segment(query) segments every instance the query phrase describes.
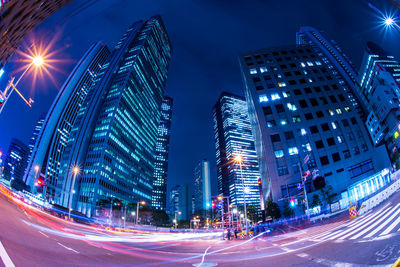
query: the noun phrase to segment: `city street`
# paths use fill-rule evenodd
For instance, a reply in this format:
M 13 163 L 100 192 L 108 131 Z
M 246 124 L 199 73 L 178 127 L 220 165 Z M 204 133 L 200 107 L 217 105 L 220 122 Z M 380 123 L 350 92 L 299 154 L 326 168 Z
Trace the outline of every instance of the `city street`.
M 2 212 L 0 219 L 0 242 L 0 253 L 3 265 L 8 266 L 149 266 L 165 265 L 200 266 L 264 266 L 268 265 L 285 266 L 331 266 L 337 264 L 351 264 L 347 266 L 363 266 L 368 265 L 391 266 L 400 255 L 400 216 L 400 204 L 396 204 L 400 196 L 397 192 L 390 200 L 371 212 L 354 220 L 343 219 L 301 230 L 279 235 L 248 240 L 222 241 L 219 233 L 203 234 L 158 233 L 143 231 L 132 233 L 122 233 L 71 223 L 49 215 L 41 211 L 23 204 L 2 194 L 0 200 L 0 208 Z

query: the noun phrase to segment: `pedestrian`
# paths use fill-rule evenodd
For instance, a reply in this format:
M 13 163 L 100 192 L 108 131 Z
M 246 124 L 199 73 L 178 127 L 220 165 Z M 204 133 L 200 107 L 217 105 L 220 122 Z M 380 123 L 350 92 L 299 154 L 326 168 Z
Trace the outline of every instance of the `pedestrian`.
M 234 235 L 236 240 L 238 238 L 237 235 L 239 231 L 237 226 L 234 231 Z
M 230 228 L 228 228 L 227 231 L 227 239 L 230 240 L 231 234 Z

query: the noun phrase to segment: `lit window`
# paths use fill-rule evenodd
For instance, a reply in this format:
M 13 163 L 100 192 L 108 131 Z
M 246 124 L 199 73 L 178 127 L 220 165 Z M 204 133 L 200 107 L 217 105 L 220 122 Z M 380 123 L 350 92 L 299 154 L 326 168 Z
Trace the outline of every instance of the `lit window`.
M 303 70 L 304 75 L 308 75 L 308 72 L 305 70 Z
M 301 122 L 301 120 L 300 116 L 293 116 L 292 119 L 293 123 L 297 123 Z
M 338 143 L 343 143 L 344 141 L 343 136 L 337 136 L 337 139 Z
M 276 150 L 278 151 L 274 151 L 275 157 L 278 158 L 282 158 L 284 155 L 283 150 Z
M 308 143 L 306 144 L 302 144 L 302 147 L 304 152 L 313 150 L 311 149 L 311 145 Z
M 278 93 L 275 93 L 271 95 L 271 99 L 274 100 L 280 99 L 280 97 Z
M 257 74 L 257 70 L 255 68 L 251 68 L 253 69 L 250 69 L 250 74 Z
M 260 67 L 260 72 L 263 73 L 268 71 L 267 67 Z
M 342 114 L 342 112 L 340 108 L 337 108 L 336 111 L 337 114 Z
M 337 126 L 335 122 L 331 122 L 331 125 L 333 129 L 337 129 Z
M 328 110 L 329 113 L 332 117 L 334 114 L 333 110 Z
M 307 133 L 305 129 L 303 127 L 300 131 L 302 136 L 306 135 Z
M 278 78 L 282 78 L 282 75 L 278 73 L 277 76 Z
M 287 103 L 287 105 L 288 109 L 292 111 L 296 111 L 297 109 L 295 105 L 290 103 Z
M 286 98 L 290 96 L 290 92 L 282 92 L 283 97 Z
M 344 108 L 346 112 L 350 112 L 350 108 L 347 106 Z
M 319 61 L 314 62 L 317 64 L 315 65 L 321 65 L 323 64 Z
M 314 81 L 312 78 L 309 78 L 308 80 L 310 83 Z
M 397 139 L 400 135 L 398 131 L 395 131 L 394 136 L 395 139 Z
M 310 66 L 314 66 L 314 64 L 312 62 L 308 61 L 307 60 L 307 65 Z
M 303 67 L 307 66 L 302 62 L 300 63 L 302 67 Z
M 281 125 L 286 125 L 287 124 L 287 120 L 285 119 L 281 119 L 280 121 Z
M 289 155 L 294 155 L 298 154 L 298 148 L 296 147 L 292 147 L 290 148 L 289 149 Z
M 285 87 L 286 85 L 286 83 L 284 82 L 278 82 L 278 86 L 281 87 Z
M 260 95 L 259 98 L 259 102 L 262 103 L 264 102 L 268 102 L 268 97 L 265 95 Z

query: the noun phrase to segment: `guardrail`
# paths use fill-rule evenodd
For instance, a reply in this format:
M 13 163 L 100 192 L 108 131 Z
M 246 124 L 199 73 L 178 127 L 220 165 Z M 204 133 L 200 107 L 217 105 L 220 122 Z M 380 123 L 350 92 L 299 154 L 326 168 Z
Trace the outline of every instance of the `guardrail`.
M 362 202 L 362 203 L 358 212 L 358 215 L 362 215 L 366 213 L 370 210 L 378 205 L 387 199 L 398 190 L 400 189 L 400 179 L 397 179 L 389 186 L 382 191 L 376 194 L 370 198 Z M 397 172 L 391 175 L 396 176 L 400 174 L 398 170 Z

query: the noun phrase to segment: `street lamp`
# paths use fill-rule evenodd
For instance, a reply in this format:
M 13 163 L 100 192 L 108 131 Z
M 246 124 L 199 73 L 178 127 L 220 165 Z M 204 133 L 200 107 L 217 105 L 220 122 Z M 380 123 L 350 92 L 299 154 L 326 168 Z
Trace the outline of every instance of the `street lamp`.
M 246 200 L 245 191 L 244 180 L 242 170 L 242 165 L 243 159 L 242 155 L 236 155 L 235 157 L 235 161 L 239 164 L 240 168 L 241 177 L 242 181 L 242 191 L 243 195 L 244 211 L 245 217 L 246 233 L 246 237 L 248 237 L 248 226 L 247 213 Z
M 183 213 L 180 211 L 175 211 L 175 217 L 174 221 L 175 225 L 175 228 L 176 230 L 178 225 L 177 214 L 180 215 Z
M 44 60 L 43 57 L 38 55 L 39 56 L 31 57 L 31 61 L 27 67 L 15 83 L 14 82 L 15 77 L 11 77 L 7 86 L 5 90 L 4 91 L 0 91 L 0 105 L 1 103 L 0 111 L 0 115 L 7 102 L 14 90 L 16 91 L 19 96 L 23 99 L 26 104 L 30 107 L 33 102 L 33 100 L 29 98 L 29 100 L 26 100 L 25 98 L 20 92 L 17 88 L 17 86 L 21 80 L 25 75 L 31 68 L 33 66 L 39 68 L 44 64 Z
M 73 191 L 75 183 L 76 177 L 78 174 L 80 170 L 78 166 L 74 166 L 72 171 L 73 173 L 73 180 L 70 188 L 69 197 L 69 210 L 68 217 L 70 221 L 71 215 L 71 206 Z
M 138 225 L 139 213 L 139 204 L 144 205 L 147 203 L 144 201 L 140 201 L 142 202 L 137 202 L 137 206 L 136 217 L 136 225 Z

